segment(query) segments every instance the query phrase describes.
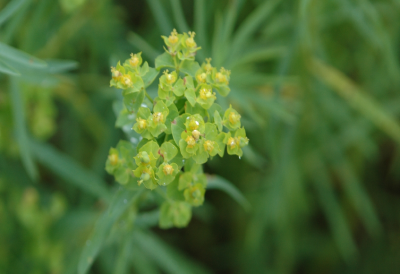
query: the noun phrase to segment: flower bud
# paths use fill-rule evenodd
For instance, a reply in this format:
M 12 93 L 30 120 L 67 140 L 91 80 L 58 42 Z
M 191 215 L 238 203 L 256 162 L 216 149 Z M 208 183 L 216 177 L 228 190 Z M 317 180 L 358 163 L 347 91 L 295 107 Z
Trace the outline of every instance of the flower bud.
M 114 67 L 111 67 L 112 77 L 115 81 L 117 78 L 118 78 L 122 75 L 121 72 Z
M 177 43 L 178 41 L 178 36 L 177 36 L 178 34 L 176 30 L 177 29 L 173 29 L 173 33 L 172 31 L 171 34 L 168 38 L 169 43 L 171 43 L 173 45 Z
M 241 116 L 240 115 L 235 113 L 236 112 L 230 112 L 229 116 L 229 120 L 231 124 L 235 124 L 240 121 Z
M 204 142 L 204 148 L 207 152 L 211 153 L 214 148 L 214 141 L 213 141 L 208 140 Z
M 150 179 L 150 174 L 144 172 L 144 174 L 143 172 L 140 178 L 140 181 L 146 181 Z
M 151 161 L 150 160 L 148 153 L 146 151 L 142 151 L 141 153 L 140 151 L 140 155 L 139 158 L 142 163 L 147 164 Z
M 240 137 L 239 135 L 238 139 L 239 141 L 239 145 L 241 148 L 247 145 L 248 145 L 249 139 L 245 137 Z
M 201 134 L 198 130 L 193 130 L 192 133 L 193 138 L 197 141 L 199 138 Z
M 168 164 L 163 167 L 163 171 L 165 175 L 170 175 L 172 174 L 174 170 L 172 166 Z
M 136 120 L 138 124 L 138 129 L 141 130 L 145 130 L 147 127 L 147 122 L 146 120 L 141 118 L 137 118 Z
M 212 67 L 210 63 L 211 62 L 211 58 L 206 58 L 206 61 L 207 63 L 204 67 L 207 72 L 210 72 L 212 69 Z
M 187 147 L 192 148 L 193 148 L 196 143 L 195 139 L 191 136 L 188 136 L 185 141 L 187 142 Z
M 211 89 L 203 88 L 200 91 L 200 98 L 206 100 L 209 98 L 213 97 L 214 94 L 211 91 Z
M 236 142 L 235 138 L 231 137 L 228 139 L 227 145 L 229 145 L 231 149 L 233 149 L 237 146 L 237 142 Z
M 188 35 L 189 33 L 190 37 L 186 39 L 185 44 L 186 42 L 187 47 L 191 48 L 195 48 L 197 45 L 194 40 L 195 32 L 189 32 Z
M 203 73 L 197 75 L 196 77 L 197 81 L 201 83 L 205 83 L 207 75 L 207 74 L 203 72 Z
M 193 119 L 189 122 L 189 129 L 192 130 L 197 130 L 199 126 L 199 122 Z
M 134 67 L 136 67 L 139 63 L 140 60 L 139 59 L 136 54 L 134 56 L 131 52 L 131 57 L 129 61 L 130 65 Z
M 112 165 L 114 166 L 118 164 L 119 158 L 118 160 L 118 155 L 114 154 L 112 154 L 107 157 L 109 158 L 111 165 Z
M 164 118 L 162 113 L 161 112 L 157 112 L 153 114 L 153 121 L 157 123 L 159 122 L 163 122 L 163 120 Z

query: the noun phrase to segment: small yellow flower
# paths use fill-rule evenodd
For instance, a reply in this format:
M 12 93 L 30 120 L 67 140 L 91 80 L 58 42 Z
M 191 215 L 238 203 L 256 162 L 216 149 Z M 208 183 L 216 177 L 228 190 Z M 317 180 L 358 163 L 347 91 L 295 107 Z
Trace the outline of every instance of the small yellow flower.
M 207 75 L 207 74 L 203 72 L 203 73 L 197 75 L 196 77 L 197 81 L 201 83 L 205 83 Z
M 169 75 L 168 71 L 169 72 L 167 69 L 165 72 L 164 70 L 164 74 L 166 77 L 166 82 L 169 84 L 173 84 L 176 80 L 176 76 L 174 74 L 170 73 Z
M 178 36 L 177 36 L 178 34 L 176 30 L 177 29 L 173 29 L 173 31 L 172 31 L 170 36 L 168 37 L 168 41 L 173 45 L 177 43 L 178 41 Z
M 190 32 L 188 33 L 190 37 L 186 39 L 185 44 L 186 42 L 186 45 L 190 48 L 195 48 L 197 45 L 194 40 L 195 32 Z
M 192 133 L 193 138 L 197 141 L 198 140 L 200 136 L 200 132 L 197 130 L 193 130 Z
M 235 138 L 231 137 L 228 139 L 227 145 L 229 145 L 231 149 L 233 149 L 237 146 L 237 142 Z
M 220 70 L 220 72 L 216 73 L 216 78 L 217 82 L 224 84 L 228 84 L 228 81 L 226 76 L 228 75 L 228 76 L 230 75 L 230 71 L 226 70 L 222 67 Z
M 116 80 L 121 76 L 122 76 L 121 72 L 114 67 L 111 67 L 112 77 L 115 81 Z
M 212 59 L 210 58 L 206 58 L 206 61 L 207 63 L 204 68 L 205 68 L 206 71 L 209 72 L 212 70 L 212 67 L 210 63 Z
M 161 112 L 157 112 L 153 114 L 153 121 L 157 123 L 159 122 L 163 122 L 164 117 L 162 113 Z
M 215 97 L 215 92 L 214 95 L 211 91 L 211 89 L 202 88 L 200 91 L 200 95 L 201 99 L 207 100 L 209 98 Z
M 207 140 L 207 142 L 206 140 L 204 144 L 204 148 L 207 152 L 211 153 L 214 148 L 214 141 Z
M 147 122 L 146 120 L 141 118 L 137 118 L 136 120 L 138 124 L 138 128 L 139 130 L 143 130 L 147 128 Z
M 131 57 L 129 61 L 130 65 L 134 67 L 136 67 L 139 63 L 139 59 L 136 54 L 131 53 L 130 57 L 131 55 Z
M 129 87 L 133 86 L 132 79 L 131 81 L 131 76 L 127 74 L 126 74 L 122 76 L 121 81 L 122 83 L 128 87 Z
M 119 160 L 117 155 L 116 154 L 112 154 L 107 157 L 109 158 L 111 165 L 115 166 L 116 165 L 117 165 Z
M 185 141 L 187 142 L 187 147 L 189 148 L 193 148 L 196 143 L 195 139 L 191 136 L 188 136 Z
M 229 116 L 229 120 L 231 124 L 235 124 L 239 121 L 241 117 L 240 115 L 233 112 L 230 112 Z
M 189 129 L 193 131 L 193 130 L 197 130 L 199 126 L 199 122 L 193 119 L 192 119 L 189 124 Z
M 172 174 L 174 170 L 172 166 L 168 164 L 163 167 L 163 171 L 165 175 L 170 175 Z

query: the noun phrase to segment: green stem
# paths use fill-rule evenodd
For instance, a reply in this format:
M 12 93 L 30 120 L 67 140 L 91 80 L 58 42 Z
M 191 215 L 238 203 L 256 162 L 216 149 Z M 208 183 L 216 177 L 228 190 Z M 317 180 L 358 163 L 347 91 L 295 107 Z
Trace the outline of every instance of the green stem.
M 179 110 L 179 114 L 182 114 L 185 110 L 185 106 L 184 106 Z
M 167 137 L 171 134 L 165 134 L 164 142 L 168 141 L 167 140 Z
M 148 94 L 146 90 L 144 90 L 145 94 L 145 95 L 149 100 L 153 105 L 154 103 L 154 102 L 150 95 Z

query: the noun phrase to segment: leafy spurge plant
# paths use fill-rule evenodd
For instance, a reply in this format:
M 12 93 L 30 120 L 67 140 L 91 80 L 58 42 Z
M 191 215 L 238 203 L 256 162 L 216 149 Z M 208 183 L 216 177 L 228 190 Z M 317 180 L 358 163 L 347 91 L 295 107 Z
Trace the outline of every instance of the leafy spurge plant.
M 195 61 L 196 52 L 200 49 L 194 40 L 195 32 L 179 34 L 174 29 L 169 37 L 162 36 L 166 45 L 165 52 L 155 59 L 155 68 L 149 67 L 148 63 L 142 60 L 141 53 L 134 54 L 121 65 L 119 61 L 116 67 L 111 68 L 112 77 L 110 85 L 122 90 L 124 107 L 117 122 L 120 125 L 129 125 L 134 118 L 133 130 L 143 138 L 136 146 L 126 141 L 120 141 L 116 148 L 111 148 L 106 165 L 107 172 L 115 176 L 116 181 L 128 187 L 136 186 L 158 191 L 163 199 L 160 209 L 159 225 L 163 228 L 186 226 L 191 218 L 191 207 L 203 205 L 207 181 L 201 165 L 217 154 L 223 158 L 226 145 L 228 154 L 242 156 L 242 148 L 248 144 L 248 139 L 240 121 L 241 115 L 230 106 L 224 113 L 222 107 L 215 103 L 217 99 L 216 92 L 223 96 L 227 96 L 229 92 L 230 70 L 213 68 L 209 57 L 201 66 Z M 163 71 L 158 86 L 158 97 L 153 99 L 145 89 L 156 79 L 161 69 Z

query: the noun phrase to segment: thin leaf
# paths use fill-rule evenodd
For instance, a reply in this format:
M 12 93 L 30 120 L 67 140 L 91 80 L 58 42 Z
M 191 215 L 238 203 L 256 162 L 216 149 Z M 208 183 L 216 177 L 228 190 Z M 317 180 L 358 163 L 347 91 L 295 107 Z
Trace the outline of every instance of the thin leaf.
M 85 191 L 96 196 L 104 199 L 108 202 L 110 199 L 110 194 L 104 181 L 95 174 L 92 173 L 81 166 L 75 161 L 68 156 L 61 153 L 49 145 L 31 141 L 32 150 L 37 160 L 69 183 L 73 184 Z
M 154 60 L 157 56 L 161 54 L 161 52 L 157 50 L 152 46 L 144 39 L 136 33 L 132 32 L 130 32 L 127 39 L 129 43 L 136 47 L 138 50 L 143 51 L 143 54 L 147 56 L 150 60 Z
M 13 0 L 8 3 L 7 6 L 0 11 L 0 25 L 1 25 L 13 15 L 27 0 Z
M 187 32 L 190 30 L 183 13 L 182 6 L 179 0 L 170 0 L 171 6 L 172 6 L 172 10 L 174 17 L 176 23 L 178 27 L 178 32 Z
M 139 247 L 161 267 L 165 272 L 173 274 L 183 274 L 192 273 L 196 274 L 205 273 L 210 273 L 210 272 L 194 262 L 193 262 L 187 257 L 177 251 L 170 246 L 161 241 L 158 237 L 151 233 L 146 231 L 136 230 L 134 233 L 134 237 L 135 241 Z
M 165 9 L 159 0 L 147 0 L 147 1 L 152 12 L 155 20 L 158 25 L 160 30 L 161 30 L 163 35 L 167 35 L 171 32 L 173 28 L 169 18 Z
M 43 68 L 47 66 L 46 62 L 43 61 L 24 52 L 9 46 L 5 44 L 0 42 L 0 56 L 10 61 L 22 64 L 28 67 L 37 68 Z
M 351 105 L 359 111 L 366 117 L 372 121 L 375 125 L 399 143 L 400 143 L 400 126 L 394 117 L 392 117 L 380 106 L 371 98 L 342 73 L 334 68 L 315 59 L 312 59 L 312 72 L 325 83 L 331 87 Z
M 238 189 L 230 182 L 222 177 L 214 175 L 212 176 L 208 176 L 208 180 L 207 189 L 218 189 L 225 192 L 226 193 L 230 196 L 237 202 L 247 211 L 249 211 L 251 207 L 250 203 L 248 201 Z
M 25 118 L 25 110 L 21 94 L 16 77 L 10 77 L 10 91 L 12 107 L 13 115 L 13 119 L 16 137 L 19 147 L 20 155 L 22 159 L 23 164 L 32 180 L 36 180 L 38 177 L 38 172 L 34 162 L 29 141 Z
M 15 69 L 11 66 L 10 66 L 5 62 L 1 60 L 0 61 L 0 72 L 13 76 L 20 76 L 20 73 Z
M 115 194 L 112 200 L 108 209 L 103 214 L 96 223 L 94 228 L 82 251 L 78 265 L 78 274 L 82 274 L 87 273 L 99 252 L 103 244 L 110 232 L 113 225 L 118 219 L 125 211 L 140 195 L 143 191 L 143 187 L 140 191 L 130 191 L 124 188 L 120 187 L 118 191 Z

